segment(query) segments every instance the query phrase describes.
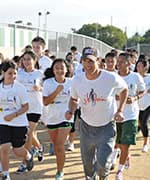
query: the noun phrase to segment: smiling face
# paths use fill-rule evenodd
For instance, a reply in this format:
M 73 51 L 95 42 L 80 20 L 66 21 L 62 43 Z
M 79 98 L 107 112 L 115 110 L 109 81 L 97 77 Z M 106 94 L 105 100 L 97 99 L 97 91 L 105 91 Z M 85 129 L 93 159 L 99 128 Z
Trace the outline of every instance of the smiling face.
M 45 47 L 45 45 L 43 43 L 39 42 L 33 42 L 32 45 L 33 50 L 36 55 L 41 56 L 43 52 L 43 50 Z
M 33 70 L 36 62 L 29 54 L 25 54 L 23 57 L 23 61 L 22 62 L 24 67 L 27 72 L 29 72 Z
M 7 68 L 9 69 L 5 72 L 3 72 L 4 80 L 4 84 L 9 84 L 7 85 L 14 83 L 15 78 L 16 80 L 17 70 L 12 68 Z
M 117 61 L 115 57 L 106 57 L 105 59 L 106 65 L 106 69 L 109 71 L 114 71 L 116 66 Z
M 53 68 L 53 72 L 55 76 L 56 79 L 59 78 L 57 79 L 61 78 L 65 78 L 65 76 L 67 72 L 67 68 L 65 63 L 63 62 L 56 62 Z
M 86 72 L 86 74 L 90 75 L 94 74 L 97 70 L 98 68 L 99 70 L 98 62 L 97 61 L 93 61 L 87 58 L 86 58 L 82 60 L 83 67 L 85 72 Z
M 139 61 L 137 64 L 136 69 L 137 67 L 137 72 L 142 75 L 144 75 L 148 70 L 148 65 L 146 63 Z

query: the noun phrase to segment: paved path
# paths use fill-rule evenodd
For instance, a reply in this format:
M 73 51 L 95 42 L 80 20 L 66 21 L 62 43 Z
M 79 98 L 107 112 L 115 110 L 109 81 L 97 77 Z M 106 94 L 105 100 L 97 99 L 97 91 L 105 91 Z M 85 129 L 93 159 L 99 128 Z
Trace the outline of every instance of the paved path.
M 15 172 L 20 162 L 20 160 L 16 159 L 12 153 L 11 153 L 10 157 L 11 161 L 10 168 L 11 176 L 12 180 L 54 180 L 55 175 L 56 171 L 55 156 L 49 156 L 48 152 L 49 148 L 49 140 L 48 135 L 46 129 L 42 126 L 41 125 L 38 131 L 38 135 L 40 139 L 44 144 L 45 148 L 45 158 L 43 162 L 42 163 L 38 162 L 37 158 L 35 158 L 35 164 L 34 169 L 30 172 L 25 173 L 20 175 L 16 174 Z M 143 140 L 141 136 L 141 134 L 138 134 L 137 142 L 137 146 L 131 146 L 131 165 L 130 169 L 126 170 L 124 170 L 124 179 L 122 180 L 150 180 L 150 152 L 146 153 L 142 153 L 141 150 Z M 80 156 L 79 142 L 79 138 L 78 135 L 75 141 L 75 151 L 73 152 L 67 152 L 66 150 L 66 161 L 64 170 L 65 176 L 64 175 L 64 180 L 84 180 L 84 176 L 83 171 L 82 164 Z M 115 173 L 117 169 L 117 168 L 113 171 L 112 171 L 110 175 L 108 180 L 115 180 Z

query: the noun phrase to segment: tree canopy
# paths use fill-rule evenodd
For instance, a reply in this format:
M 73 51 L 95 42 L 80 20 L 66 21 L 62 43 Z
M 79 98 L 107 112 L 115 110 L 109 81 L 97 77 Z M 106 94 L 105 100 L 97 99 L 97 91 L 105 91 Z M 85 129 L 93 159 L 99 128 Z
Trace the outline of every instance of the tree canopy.
M 128 38 L 126 32 L 124 32 L 120 29 L 117 27 L 111 25 L 103 26 L 101 24 L 95 23 L 91 23 L 93 24 L 84 24 L 80 29 L 76 30 L 74 28 L 73 32 L 80 34 L 82 34 L 90 37 L 95 38 L 102 41 L 115 48 L 119 49 L 123 49 L 126 47 L 130 47 L 135 46 L 139 43 L 141 43 L 150 44 L 150 30 L 146 31 L 144 35 L 142 37 L 137 31 L 132 37 Z
M 81 34 L 95 38 L 104 42 L 115 48 L 120 49 L 122 49 L 126 43 L 127 38 L 126 33 L 125 33 L 120 29 L 114 26 L 109 26 L 111 25 L 104 26 L 104 27 L 97 23 L 92 23 L 94 24 L 87 24 L 83 25 L 80 29 L 75 31 L 75 33 Z

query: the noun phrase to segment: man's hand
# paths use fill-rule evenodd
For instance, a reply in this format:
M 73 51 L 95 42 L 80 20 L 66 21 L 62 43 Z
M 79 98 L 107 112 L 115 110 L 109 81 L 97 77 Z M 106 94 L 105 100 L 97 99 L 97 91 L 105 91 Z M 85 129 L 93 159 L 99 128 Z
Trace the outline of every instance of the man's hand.
M 114 120 L 117 122 L 122 122 L 124 119 L 123 113 L 121 112 L 116 112 L 114 116 Z
M 68 110 L 67 112 L 66 110 L 65 116 L 66 120 L 70 120 L 72 117 L 73 113 Z

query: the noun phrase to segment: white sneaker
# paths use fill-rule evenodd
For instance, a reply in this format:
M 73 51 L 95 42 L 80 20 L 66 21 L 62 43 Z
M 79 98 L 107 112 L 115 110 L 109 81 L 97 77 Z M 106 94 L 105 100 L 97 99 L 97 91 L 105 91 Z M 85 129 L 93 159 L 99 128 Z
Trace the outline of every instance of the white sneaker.
M 67 150 L 70 151 L 74 151 L 74 144 L 73 143 L 69 143 L 68 146 Z
M 148 152 L 149 148 L 149 145 L 145 144 L 147 145 L 143 145 L 142 152 Z
M 123 180 L 123 178 L 122 171 L 119 170 L 116 174 L 115 180 Z

